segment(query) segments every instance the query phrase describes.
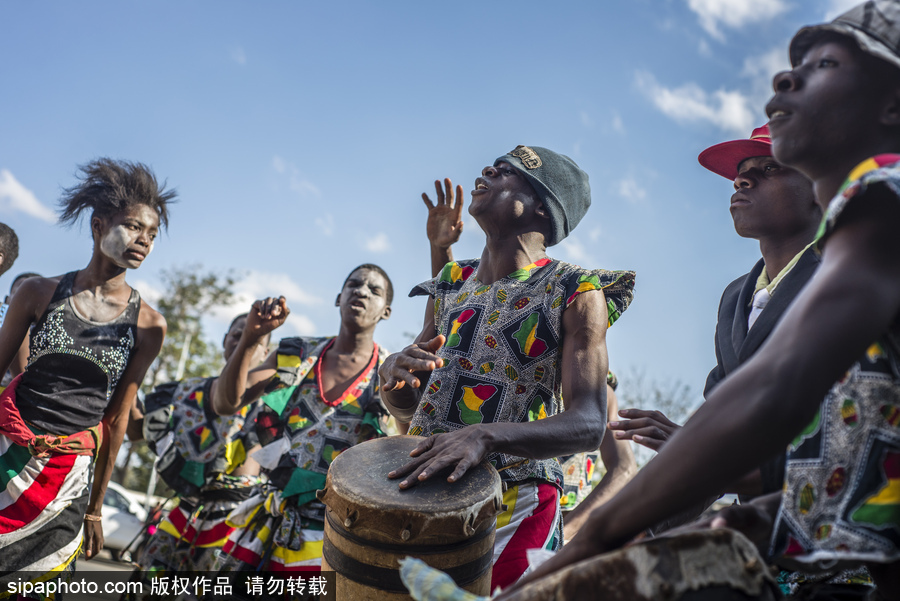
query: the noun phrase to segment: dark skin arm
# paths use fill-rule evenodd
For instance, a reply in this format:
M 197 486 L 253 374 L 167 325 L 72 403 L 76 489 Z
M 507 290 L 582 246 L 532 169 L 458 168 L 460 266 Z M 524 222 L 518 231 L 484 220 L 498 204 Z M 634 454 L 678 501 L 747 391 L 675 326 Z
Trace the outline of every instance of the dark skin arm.
M 620 416 L 628 419 L 608 422 L 608 426 L 617 440 L 631 440 L 657 452 L 662 448 L 666 441 L 672 437 L 681 427 L 670 420 L 661 412 L 656 410 L 646 410 L 629 408 L 617 412 Z M 730 485 L 722 493 L 742 494 L 754 496 L 762 494 L 763 487 L 761 471 L 757 468 Z
M 597 448 L 600 444 L 605 429 L 607 356 L 606 349 L 607 314 L 605 298 L 601 291 L 579 295 L 563 314 L 563 344 L 561 358 L 562 393 L 567 410 L 548 418 L 529 423 L 496 423 L 472 425 L 451 433 L 433 435 L 427 438 L 410 453 L 414 460 L 390 473 L 389 478 L 401 478 L 400 488 L 408 488 L 446 470 L 451 472 L 447 482 L 455 482 L 469 469 L 477 465 L 491 453 L 502 452 L 517 456 L 536 459 L 550 458 Z M 421 384 L 426 380 L 412 376 L 410 369 L 427 370 L 427 364 L 437 365 L 440 357 L 422 348 L 414 348 L 415 354 L 424 356 L 408 363 L 412 367 L 404 369 L 398 362 L 392 362 L 382 376 L 386 388 L 395 382 L 412 387 L 411 376 Z M 435 339 L 443 343 L 443 335 Z M 407 347 L 402 354 L 414 347 Z
M 96 458 L 93 485 L 86 514 L 100 516 L 102 503 L 118 452 L 125 435 L 131 410 L 135 403 L 138 389 L 149 367 L 161 349 L 166 330 L 166 322 L 162 316 L 142 301 L 142 306 L 138 321 L 138 332 L 134 354 L 118 383 L 101 422 L 104 438 Z M 86 559 L 93 559 L 103 547 L 103 539 L 101 521 L 84 521 L 85 531 L 84 547 Z
M 239 343 L 226 364 L 220 376 L 211 386 L 211 396 L 213 400 L 213 410 L 219 415 L 232 415 L 244 405 L 258 399 L 264 392 L 267 384 L 276 375 L 277 361 L 277 353 L 270 353 L 262 365 L 254 369 L 250 369 L 255 362 L 254 355 L 258 346 L 265 340 L 266 335 L 282 325 L 290 314 L 284 297 L 259 300 L 254 302 L 248 315 Z
M 144 415 L 138 407 L 137 399 L 136 397 L 129 412 L 128 424 L 126 430 L 126 434 L 129 441 L 134 442 L 139 441 L 144 439 L 143 432 Z
M 629 441 L 615 440 L 608 430 L 600 446 L 600 454 L 606 473 L 585 499 L 573 510 L 564 514 L 564 540 L 570 540 L 587 520 L 592 510 L 600 506 L 615 495 L 637 472 L 637 466 Z M 610 414 L 614 414 L 617 410 L 617 398 L 614 390 L 607 386 L 607 409 Z
M 428 211 L 428 217 L 426 225 L 426 233 L 430 243 L 431 255 L 432 277 L 436 276 L 447 263 L 453 260 L 451 246 L 459 240 L 463 227 L 462 217 L 463 203 L 463 188 L 458 184 L 454 198 L 452 183 L 450 179 L 446 178 L 443 183 L 446 191 L 442 188 L 440 179 L 435 181 L 436 203 L 433 203 L 425 193 L 421 194 Z
M 849 205 L 841 218 L 841 225 L 827 241 L 820 270 L 794 302 L 779 325 L 755 356 L 714 389 L 706 402 L 655 458 L 612 501 L 594 511 L 584 528 L 563 551 L 538 569 L 530 579 L 538 578 L 571 563 L 616 548 L 646 528 L 724 488 L 732 480 L 779 453 L 813 417 L 828 390 L 867 349 L 895 323 L 900 307 L 900 238 L 895 233 L 900 221 L 900 202 L 883 190 L 871 189 L 865 201 Z

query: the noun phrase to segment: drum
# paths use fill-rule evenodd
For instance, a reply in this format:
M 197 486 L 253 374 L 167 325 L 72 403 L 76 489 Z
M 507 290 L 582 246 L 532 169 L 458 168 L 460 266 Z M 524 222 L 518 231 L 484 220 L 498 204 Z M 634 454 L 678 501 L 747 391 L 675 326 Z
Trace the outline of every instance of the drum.
M 503 510 L 501 480 L 496 470 L 486 462 L 468 471 L 463 478 L 452 484 L 440 475 L 407 490 L 398 489 L 399 479 L 389 480 L 386 474 L 410 461 L 409 453 L 423 438 L 414 436 L 394 436 L 365 442 L 343 451 L 331 464 L 324 489 L 317 496 L 327 507 L 323 546 L 322 569 L 336 571 L 336 598 L 342 601 L 363 601 L 411 599 L 399 576 L 399 560 L 411 555 L 447 573 L 462 587 L 476 594 L 489 595 L 496 516 Z
M 679 601 L 744 601 L 753 600 L 774 601 L 781 598 L 776 583 L 754 545 L 740 533 L 726 529 L 697 531 L 645 540 L 619 550 L 580 562 L 522 588 L 510 601 L 621 601 L 652 600 Z

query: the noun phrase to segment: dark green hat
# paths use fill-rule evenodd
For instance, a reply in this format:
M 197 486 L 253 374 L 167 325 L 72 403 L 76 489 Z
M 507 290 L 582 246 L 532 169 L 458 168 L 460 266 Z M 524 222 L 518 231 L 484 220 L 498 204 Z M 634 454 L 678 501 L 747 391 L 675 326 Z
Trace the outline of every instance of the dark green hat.
M 535 146 L 531 147 L 519 145 L 513 150 L 495 160 L 494 167 L 501 162 L 508 163 L 524 175 L 548 210 L 552 231 L 546 245 L 551 246 L 560 243 L 575 228 L 589 208 L 591 201 L 588 176 L 571 158 L 544 148 Z

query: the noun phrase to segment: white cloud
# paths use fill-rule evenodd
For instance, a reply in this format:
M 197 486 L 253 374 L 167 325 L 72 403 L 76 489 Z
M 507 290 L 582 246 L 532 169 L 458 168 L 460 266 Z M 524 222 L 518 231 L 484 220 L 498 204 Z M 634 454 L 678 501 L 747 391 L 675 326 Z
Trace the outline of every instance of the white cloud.
M 292 311 L 285 323 L 272 337 L 276 338 L 294 335 L 311 335 L 317 332 L 314 322 L 308 317 L 296 310 L 300 307 L 322 305 L 322 299 L 304 290 L 302 286 L 286 274 L 260 271 L 252 271 L 238 278 L 234 285 L 235 301 L 231 306 L 215 308 L 208 317 L 219 326 L 218 330 L 224 331 L 235 316 L 248 311 L 255 300 L 268 297 L 285 296 L 288 306 Z
M 302 197 L 310 196 L 321 197 L 321 191 L 315 184 L 305 177 L 303 173 L 292 163 L 290 163 L 278 155 L 274 155 L 272 161 L 272 167 L 278 175 L 288 175 L 288 183 L 289 189 Z
M 589 237 L 593 243 L 597 241 L 601 238 L 603 232 L 601 226 L 595 226 L 589 233 Z
M 616 190 L 619 195 L 631 202 L 637 202 L 646 198 L 647 192 L 645 188 L 643 188 L 634 176 L 629 176 L 616 183 Z
M 236 300 L 235 304 L 247 310 L 254 300 L 269 297 L 285 296 L 289 306 L 304 305 L 310 306 L 322 304 L 322 299 L 306 291 L 287 274 L 258 271 L 251 271 L 236 280 L 234 287 Z
M 698 15 L 701 27 L 714 38 L 720 41 L 725 41 L 725 35 L 722 26 L 734 29 L 742 28 L 767 21 L 785 12 L 789 6 L 785 0 L 755 0 L 751 2 L 744 0 L 687 0 L 688 7 Z
M 138 290 L 143 300 L 144 300 L 155 308 L 159 301 L 165 295 L 165 291 L 144 280 L 135 280 L 132 285 L 134 289 Z
M 708 58 L 712 56 L 712 51 L 710 45 L 706 39 L 701 39 L 698 44 L 698 53 L 702 56 Z
M 315 218 L 314 223 L 324 235 L 329 236 L 333 235 L 334 229 L 334 218 L 330 213 L 326 213 L 326 214 L 320 217 Z
M 231 52 L 231 57 L 233 61 L 237 64 L 242 66 L 246 65 L 247 61 L 246 54 L 242 47 L 235 47 Z
M 684 123 L 699 122 L 707 122 L 727 131 L 745 135 L 751 129 L 756 118 L 750 98 L 740 91 L 720 89 L 711 93 L 706 92 L 695 83 L 688 83 L 676 88 L 667 88 L 658 83 L 652 74 L 638 71 L 636 75 L 637 87 L 645 93 L 659 110 L 676 121 Z
M 581 263 L 586 261 L 589 256 L 584 246 L 578 238 L 573 235 L 571 235 L 558 244 L 559 246 L 567 256 L 566 258 L 576 263 Z
M 582 125 L 588 128 L 592 128 L 594 124 L 592 119 L 589 114 L 585 111 L 580 111 L 580 118 Z
M 56 216 L 54 212 L 39 201 L 35 195 L 18 181 L 9 170 L 3 169 L 0 172 L 0 211 L 7 212 L 22 212 L 47 222 L 52 223 L 56 221 Z
M 379 253 L 387 252 L 391 247 L 390 241 L 386 233 L 380 232 L 373 237 L 364 239 L 363 246 L 368 252 Z
M 621 117 L 618 112 L 614 112 L 613 115 L 611 125 L 613 131 L 620 134 L 625 134 L 625 128 L 624 123 Z
M 742 75 L 763 81 L 771 93 L 771 85 L 772 79 L 778 72 L 790 69 L 790 64 L 786 47 L 782 45 L 778 45 L 764 54 L 746 58 L 742 70 Z

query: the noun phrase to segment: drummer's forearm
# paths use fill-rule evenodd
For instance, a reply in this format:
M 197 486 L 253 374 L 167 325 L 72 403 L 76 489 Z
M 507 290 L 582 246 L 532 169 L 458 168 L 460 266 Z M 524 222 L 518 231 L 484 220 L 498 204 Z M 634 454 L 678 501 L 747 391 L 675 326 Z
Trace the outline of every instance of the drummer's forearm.
M 605 417 L 599 412 L 586 412 L 566 411 L 551 417 L 524 423 L 495 423 L 480 425 L 488 434 L 490 451 L 506 453 L 510 455 L 532 459 L 547 459 L 576 453 L 597 450 L 603 437 L 605 425 Z
M 410 387 L 406 386 L 398 390 L 386 391 L 383 390 L 384 383 L 382 380 L 382 389 L 381 396 L 386 407 L 393 417 L 400 423 L 404 423 L 408 424 L 412 419 L 421 397 L 421 391 Z

